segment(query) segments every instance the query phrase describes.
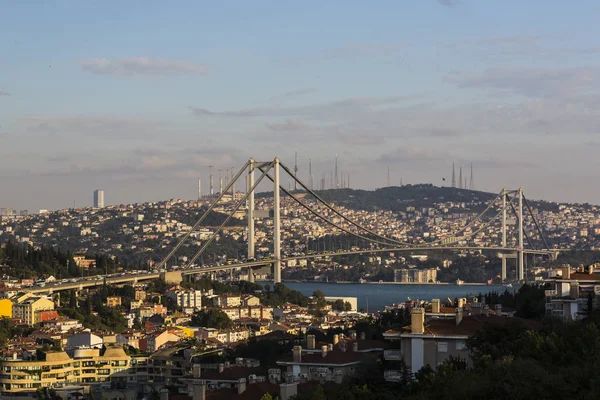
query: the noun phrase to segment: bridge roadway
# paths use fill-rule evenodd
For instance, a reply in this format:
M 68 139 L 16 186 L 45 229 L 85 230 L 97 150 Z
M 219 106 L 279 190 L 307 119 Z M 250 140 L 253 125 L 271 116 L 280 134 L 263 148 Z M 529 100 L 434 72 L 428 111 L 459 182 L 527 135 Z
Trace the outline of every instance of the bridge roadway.
M 502 253 L 515 253 L 517 250 L 513 248 L 493 247 L 472 247 L 466 246 L 446 247 L 433 246 L 429 247 L 408 247 L 329 252 L 311 254 L 282 258 L 281 262 L 304 259 L 348 255 L 381 253 L 386 252 L 415 251 L 448 250 L 471 250 L 492 251 Z M 77 278 L 76 282 L 69 282 L 53 284 L 48 284 L 43 287 L 34 287 L 23 290 L 24 292 L 33 294 L 50 293 L 67 290 L 82 290 L 86 288 L 98 287 L 104 285 L 105 280 L 103 274 L 85 278 Z M 204 267 L 200 267 L 184 270 L 179 270 L 182 274 L 182 276 L 215 272 L 233 269 L 263 266 L 273 264 L 273 260 L 262 261 L 258 261 L 216 266 Z M 161 273 L 144 273 L 140 274 L 111 275 L 106 277 L 106 284 L 119 284 L 130 283 L 134 284 L 141 282 L 160 278 Z M 524 249 L 525 254 L 546 255 L 555 255 L 564 250 L 554 249 L 550 251 L 546 250 L 536 250 Z

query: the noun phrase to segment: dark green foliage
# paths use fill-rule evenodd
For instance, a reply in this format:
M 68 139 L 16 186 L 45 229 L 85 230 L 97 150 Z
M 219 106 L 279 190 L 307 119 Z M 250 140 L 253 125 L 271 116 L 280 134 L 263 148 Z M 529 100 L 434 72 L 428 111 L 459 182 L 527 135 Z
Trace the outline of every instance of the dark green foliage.
M 192 316 L 191 325 L 192 326 L 214 328 L 221 330 L 222 329 L 229 329 L 233 327 L 233 323 L 226 314 L 222 311 L 215 309 L 211 309 L 207 310 L 198 312 Z

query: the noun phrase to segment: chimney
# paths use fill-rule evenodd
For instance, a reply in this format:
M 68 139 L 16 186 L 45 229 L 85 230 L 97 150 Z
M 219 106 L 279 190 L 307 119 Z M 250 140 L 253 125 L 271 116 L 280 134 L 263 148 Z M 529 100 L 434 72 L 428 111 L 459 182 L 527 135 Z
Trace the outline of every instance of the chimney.
M 365 340 L 366 339 L 366 335 L 365 332 L 361 332 L 360 337 L 361 340 Z
M 18 355 L 16 351 L 14 351 L 12 355 L 12 359 L 14 360 L 18 360 Z
M 579 296 L 579 283 L 577 282 L 572 282 L 570 285 L 570 297 L 577 299 Z
M 321 353 L 323 358 L 325 358 L 327 356 L 328 348 L 326 345 L 323 345 L 321 348 Z
M 164 388 L 160 390 L 160 400 L 168 400 L 169 398 L 169 390 Z
M 431 303 L 432 307 L 432 313 L 440 313 L 440 299 L 432 299 Z
M 307 335 L 307 349 L 310 350 L 315 350 L 315 345 L 316 347 L 315 340 L 315 336 L 313 335 Z
M 461 322 L 463 318 L 463 310 L 461 307 L 457 307 L 459 308 L 456 308 L 456 325 L 458 326 Z
M 570 265 L 566 265 L 562 267 L 562 279 L 570 279 Z
M 590 265 L 588 268 L 588 274 L 593 275 L 594 273 L 594 265 Z
M 358 352 L 359 348 L 359 346 L 358 342 L 353 342 L 353 346 L 352 351 L 354 352 Z
M 334 334 L 333 337 L 333 344 L 334 346 L 338 344 L 339 342 L 339 336 L 338 334 Z
M 496 304 L 495 307 L 495 314 L 498 316 L 500 316 L 502 312 L 502 305 L 500 304 Z
M 333 349 L 333 344 L 328 344 L 327 347 L 328 351 L 332 351 Z
M 246 391 L 246 379 L 244 378 L 240 378 L 238 381 L 238 388 L 237 386 L 238 392 L 238 396 Z
M 296 383 L 284 383 L 280 384 L 280 396 L 279 396 L 281 400 L 289 400 L 292 398 L 296 397 L 298 392 L 297 390 L 298 386 L 298 385 L 297 381 Z
M 218 366 L 218 372 L 221 373 L 224 371 L 224 365 L 223 363 L 219 363 Z
M 424 309 L 420 307 L 417 307 L 412 309 L 411 316 L 411 334 L 424 334 Z
M 464 298 L 459 298 L 458 301 L 458 308 L 462 308 L 465 306 L 464 302 L 465 304 Z
M 297 363 L 301 362 L 302 348 L 301 346 L 294 346 L 293 349 L 293 362 L 297 362 Z
M 193 387 L 193 393 L 192 400 L 206 400 L 206 384 L 204 380 L 194 380 Z
M 193 375 L 194 376 L 192 377 L 197 379 L 201 377 L 201 365 L 199 364 L 194 364 L 192 368 Z

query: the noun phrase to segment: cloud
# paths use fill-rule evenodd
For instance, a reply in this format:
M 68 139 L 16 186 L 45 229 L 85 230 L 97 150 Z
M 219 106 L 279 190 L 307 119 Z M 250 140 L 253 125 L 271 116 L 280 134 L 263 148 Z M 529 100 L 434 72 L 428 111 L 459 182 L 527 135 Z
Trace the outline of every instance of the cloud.
M 201 75 L 206 74 L 209 70 L 207 66 L 177 60 L 157 59 L 152 59 L 144 57 L 131 57 L 127 58 L 119 58 L 112 60 L 103 58 L 95 59 L 87 59 L 80 62 L 81 68 L 85 71 L 97 74 L 121 76 L 167 75 Z
M 490 68 L 480 72 L 465 71 L 453 73 L 444 78 L 445 82 L 454 84 L 461 88 L 482 89 L 497 89 L 506 91 L 513 94 L 531 97 L 566 96 L 583 94 L 591 92 L 600 82 L 600 67 L 596 66 L 580 67 L 556 69 L 544 68 L 526 68 L 512 67 Z
M 277 60 L 286 64 L 297 64 L 309 62 L 328 60 L 343 60 L 361 58 L 359 59 L 380 56 L 387 56 L 396 54 L 407 46 L 403 43 L 351 43 L 343 46 L 323 49 L 310 54 L 298 55 L 283 57 Z
M 346 145 L 355 146 L 376 146 L 384 144 L 386 140 L 384 136 L 371 134 L 349 133 L 342 133 L 338 132 L 337 137 L 340 142 Z
M 271 99 L 273 101 L 283 100 L 293 98 L 301 97 L 307 95 L 318 93 L 318 90 L 313 88 L 305 88 L 307 89 L 302 89 L 291 91 L 286 92 L 275 96 L 272 96 Z
M 323 118 L 339 116 L 344 116 L 349 117 L 358 113 L 384 106 L 407 101 L 413 98 L 408 96 L 389 96 L 385 97 L 364 97 L 350 98 L 332 102 L 319 104 L 285 107 L 272 106 L 252 108 L 243 110 L 225 111 L 216 112 L 201 108 L 190 106 L 189 109 L 197 116 L 204 117 L 208 116 L 221 117 L 297 117 L 302 116 L 316 118 Z
M 303 129 L 307 127 L 308 126 L 301 121 L 293 120 L 288 120 L 283 123 L 280 123 L 266 124 L 266 127 L 274 131 L 294 131 Z
M 90 136 L 109 137 L 112 139 L 128 139 L 136 137 L 143 137 L 152 132 L 156 132 L 157 129 L 164 129 L 169 125 L 164 122 L 137 118 L 110 116 L 30 116 L 19 119 L 19 123 L 24 127 L 26 131 L 33 134 L 56 135 L 65 134 L 83 136 Z
M 437 0 L 439 4 L 449 7 L 451 7 L 456 5 L 459 4 L 459 0 Z
M 1 91 L 0 92 L 0 96 L 10 96 L 11 94 L 7 92 Z

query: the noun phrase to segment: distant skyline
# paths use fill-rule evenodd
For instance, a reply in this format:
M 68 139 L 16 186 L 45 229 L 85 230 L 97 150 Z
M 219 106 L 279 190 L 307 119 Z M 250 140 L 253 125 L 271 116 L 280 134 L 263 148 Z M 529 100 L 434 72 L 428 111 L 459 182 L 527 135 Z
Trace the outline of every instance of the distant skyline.
M 52 2 L 9 2 L 4 5 L 0 36 L 0 193 L 0 206 L 33 211 L 90 205 L 90 193 L 101 186 L 107 194 L 108 205 L 180 198 L 195 200 L 200 177 L 203 191 L 208 194 L 208 165 L 216 169 L 238 168 L 250 157 L 267 160 L 277 156 L 292 168 L 297 148 L 300 177 L 308 181 L 308 165 L 311 158 L 315 188 L 324 173 L 331 173 L 337 153 L 340 173 L 350 174 L 352 188 L 372 189 L 386 185 L 389 166 L 391 183 L 450 183 L 453 162 L 467 174 L 473 162 L 476 189 L 492 192 L 522 186 L 532 199 L 600 204 L 600 131 L 600 26 L 600 3 L 589 0 L 575 2 L 444 0 L 353 2 L 337 0 L 322 2 L 159 2 L 142 0 L 90 2 L 60 0 Z

